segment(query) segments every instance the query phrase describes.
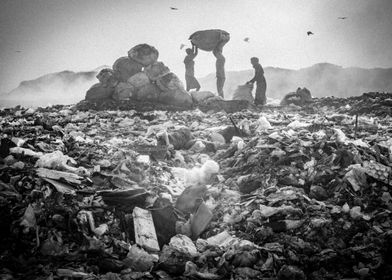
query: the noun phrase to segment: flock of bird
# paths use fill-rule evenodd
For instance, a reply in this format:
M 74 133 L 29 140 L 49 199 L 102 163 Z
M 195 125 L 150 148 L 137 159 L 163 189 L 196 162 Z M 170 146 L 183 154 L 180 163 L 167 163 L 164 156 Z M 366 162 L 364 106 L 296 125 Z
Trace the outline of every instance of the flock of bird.
M 251 42 L 250 41 L 250 38 L 248 37 L 246 37 L 242 40 L 247 43 Z M 311 31 L 307 31 L 307 36 L 310 36 L 315 34 Z M 339 17 L 336 19 L 343 20 L 347 19 L 348 18 L 344 16 L 345 17 Z M 184 48 L 186 46 L 185 44 L 181 44 L 180 46 L 180 50 Z M 174 7 L 170 7 L 171 10 L 178 10 L 178 8 Z
M 242 40 L 247 43 L 251 42 L 250 41 L 250 38 L 248 37 L 246 37 Z M 307 36 L 310 36 L 315 34 L 311 31 L 307 31 Z M 339 17 L 336 19 L 343 20 L 347 19 L 347 17 Z M 185 44 L 181 44 L 180 46 L 180 50 L 181 50 L 186 46 Z M 174 7 L 170 7 L 171 10 L 179 10 L 178 8 Z M 22 51 L 15 51 L 19 53 Z

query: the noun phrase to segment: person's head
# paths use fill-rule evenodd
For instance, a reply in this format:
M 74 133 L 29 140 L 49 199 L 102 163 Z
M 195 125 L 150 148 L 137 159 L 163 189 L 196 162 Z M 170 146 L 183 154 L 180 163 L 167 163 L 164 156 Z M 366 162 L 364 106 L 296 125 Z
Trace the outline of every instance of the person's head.
M 256 57 L 252 57 L 250 60 L 250 61 L 253 66 L 259 63 L 259 59 Z
M 188 48 L 185 50 L 188 55 L 194 54 L 193 53 L 193 52 L 191 48 Z

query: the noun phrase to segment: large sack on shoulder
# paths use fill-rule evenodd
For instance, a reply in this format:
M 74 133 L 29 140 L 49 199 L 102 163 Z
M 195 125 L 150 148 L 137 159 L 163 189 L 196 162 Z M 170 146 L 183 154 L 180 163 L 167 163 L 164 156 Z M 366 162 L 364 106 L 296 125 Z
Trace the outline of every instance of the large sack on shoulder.
M 142 71 L 143 65 L 127 57 L 121 57 L 114 62 L 113 67 L 114 75 L 117 79 L 117 80 L 121 82 L 125 82 L 131 77 L 137 73 Z
M 133 97 L 134 94 L 136 90 L 135 87 L 128 83 L 120 82 L 115 88 L 113 96 L 113 99 L 118 100 L 128 100 Z
M 232 100 L 246 100 L 252 103 L 254 102 L 254 96 L 253 98 L 252 93 L 253 85 L 251 84 L 244 84 L 246 85 L 242 85 L 238 86 L 232 97 Z
M 106 87 L 100 83 L 96 83 L 98 84 L 94 84 L 86 93 L 85 100 L 95 101 L 98 100 L 110 99 L 112 96 L 114 92 L 114 88 L 112 87 Z
M 158 98 L 161 92 L 161 90 L 154 84 L 153 84 L 150 83 L 145 85 L 136 92 L 136 94 L 134 94 L 134 98 L 139 101 L 158 102 Z
M 230 34 L 227 32 L 223 30 L 217 29 L 210 29 L 212 30 L 208 30 L 198 31 L 192 34 L 189 39 L 192 43 L 200 49 L 204 50 L 205 51 L 211 51 L 220 43 L 222 43 L 222 46 L 230 40 Z
M 156 62 L 152 64 L 146 67 L 145 67 L 144 71 L 149 78 L 150 80 L 155 81 L 167 74 L 170 73 L 170 69 L 162 62 Z
M 207 91 L 194 91 L 190 92 L 191 96 L 192 96 L 193 102 L 198 103 L 204 102 L 206 100 L 210 98 L 216 97 L 215 96 L 215 94 L 211 92 Z
M 191 107 L 193 103 L 191 95 L 186 91 L 183 89 L 175 89 L 177 90 L 165 91 L 160 93 L 159 96 L 159 102 L 163 104 L 172 105 L 178 106 Z
M 131 84 L 133 86 L 138 90 L 144 86 L 151 83 L 147 75 L 143 72 L 139 72 L 128 79 L 127 83 Z
M 157 61 L 159 54 L 158 50 L 154 48 L 154 47 L 147 44 L 139 44 L 129 50 L 128 55 L 129 58 L 138 62 L 145 66 L 151 65 L 152 64 Z
M 163 91 L 174 91 L 178 89 L 183 90 L 184 90 L 184 86 L 180 79 L 179 80 L 178 76 L 171 72 L 159 78 L 156 82 L 158 87 Z

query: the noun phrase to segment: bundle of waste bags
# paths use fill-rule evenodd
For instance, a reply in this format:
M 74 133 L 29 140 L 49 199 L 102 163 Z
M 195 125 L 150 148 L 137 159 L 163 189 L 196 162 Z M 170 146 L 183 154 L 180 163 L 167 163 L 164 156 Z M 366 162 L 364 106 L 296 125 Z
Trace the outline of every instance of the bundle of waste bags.
M 185 89 L 179 78 L 162 62 L 158 61 L 159 53 L 156 48 L 147 44 L 139 44 L 130 49 L 127 57 L 121 57 L 114 62 L 112 69 L 108 68 L 101 70 L 97 76 L 99 82 L 91 87 L 86 94 L 86 100 L 91 101 L 107 100 L 112 99 L 119 101 L 131 100 L 144 102 L 148 102 L 172 105 L 188 107 L 192 106 L 192 97 Z
M 300 87 L 294 92 L 288 93 L 282 100 L 280 104 L 281 105 L 283 106 L 292 104 L 298 106 L 302 106 L 312 102 L 312 96 L 310 92 L 307 88 L 300 88 Z
M 246 85 L 242 85 L 238 86 L 236 90 L 233 95 L 232 100 L 246 100 L 252 103 L 254 103 L 254 96 L 253 98 L 252 93 L 253 85 L 251 84 L 244 84 Z

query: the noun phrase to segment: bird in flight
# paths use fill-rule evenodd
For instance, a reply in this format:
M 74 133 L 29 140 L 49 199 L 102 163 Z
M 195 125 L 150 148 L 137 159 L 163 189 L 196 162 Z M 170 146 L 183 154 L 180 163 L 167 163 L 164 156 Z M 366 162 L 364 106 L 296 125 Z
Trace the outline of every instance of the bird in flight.
M 347 19 L 347 17 L 338 17 L 338 19 L 342 20 Z
M 307 34 L 308 36 L 313 35 L 315 34 L 311 31 L 308 31 Z
M 178 8 L 174 7 L 170 7 L 171 10 L 178 10 Z
M 248 37 L 247 37 L 243 39 L 245 42 L 249 42 L 250 38 Z

